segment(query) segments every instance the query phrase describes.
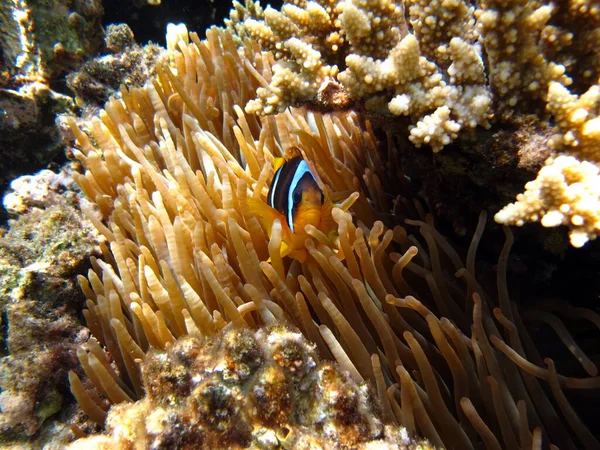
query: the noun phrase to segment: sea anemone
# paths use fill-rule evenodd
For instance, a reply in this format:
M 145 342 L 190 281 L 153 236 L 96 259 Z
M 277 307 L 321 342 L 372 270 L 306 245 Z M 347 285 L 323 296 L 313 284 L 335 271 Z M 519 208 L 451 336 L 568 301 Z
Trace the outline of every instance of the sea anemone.
M 564 449 L 600 446 L 573 409 L 562 390 L 600 389 L 597 370 L 554 314 L 547 313 L 539 319 L 552 325 L 590 377 L 575 378 L 558 375 L 553 361 L 539 355 L 516 306 L 509 299 L 506 272 L 513 235 L 505 228 L 506 242 L 498 260 L 497 295 L 486 292 L 478 280 L 476 254 L 487 218 L 482 214 L 465 259 L 435 228 L 432 216 L 418 203 L 399 195 L 406 180 L 396 162 L 392 138 L 380 143 L 368 122 L 354 111 L 324 114 L 297 108 L 272 116 L 257 117 L 244 112 L 243 105 L 271 80 L 273 57 L 249 39 L 238 49 L 228 31 L 212 27 L 203 42 L 193 33 L 179 41 L 170 64 L 157 65 L 157 76 L 143 88 L 121 89 L 121 99 L 111 99 L 98 117 L 80 127 L 71 122 L 80 150 L 73 153 L 86 170 L 75 179 L 96 207 L 84 211 L 106 239 L 102 258 L 92 260 L 93 270 L 79 280 L 87 299 L 86 320 L 94 337 L 77 353 L 89 382 L 83 382 L 73 371 L 70 375 L 72 390 L 85 413 L 95 422 L 104 423 L 108 404 L 131 402 L 144 396 L 140 363 L 149 351 L 167 350 L 187 335 L 198 338 L 233 329 L 256 328 L 281 324 L 294 327 L 315 344 L 322 358 L 332 359 L 357 382 L 367 381 L 376 393 L 385 423 L 398 423 L 442 448 L 541 448 L 542 438 Z M 334 243 L 316 229 L 307 230 L 311 238 L 305 242 L 310 257 L 304 263 L 280 257 L 281 231 L 276 222 L 270 237 L 246 206 L 246 198 L 265 198 L 272 173 L 272 161 L 292 145 L 300 147 L 314 170 L 339 203 L 333 212 L 338 238 Z M 598 316 L 565 306 L 559 309 L 582 320 L 598 321 Z M 394 222 L 407 217 L 418 218 L 399 225 Z

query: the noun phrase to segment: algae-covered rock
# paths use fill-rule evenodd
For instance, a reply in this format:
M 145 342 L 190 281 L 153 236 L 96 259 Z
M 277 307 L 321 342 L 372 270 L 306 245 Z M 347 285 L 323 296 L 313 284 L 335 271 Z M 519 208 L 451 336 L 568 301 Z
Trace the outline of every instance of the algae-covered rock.
M 75 67 L 98 50 L 102 41 L 101 19 L 103 14 L 101 0 L 74 1 L 69 0 L 0 0 L 0 21 L 2 28 L 0 35 L 0 48 L 3 58 L 5 79 L 10 79 L 13 85 L 21 85 L 30 81 L 50 80 Z
M 17 90 L 5 89 L 0 89 L 0 156 L 1 165 L 0 176 L 0 192 L 4 191 L 5 187 L 12 179 L 24 173 L 32 173 L 46 166 L 54 160 L 64 159 L 64 152 L 59 132 L 55 124 L 55 117 L 59 114 L 73 111 L 74 103 L 70 97 L 53 91 L 44 83 L 35 82 L 23 86 Z
M 79 70 L 72 73 L 68 76 L 68 84 L 70 88 L 76 95 L 78 104 L 83 107 L 88 106 L 99 107 L 113 95 L 117 95 L 121 85 L 136 87 L 140 87 L 155 74 L 155 66 L 157 61 L 164 52 L 163 48 L 151 43 L 142 47 L 136 43 L 131 29 L 125 24 L 108 25 L 105 40 L 106 53 L 85 63 Z
M 14 197 L 20 199 L 23 214 L 9 222 L 9 228 L 0 228 L 0 313 L 3 318 L 2 348 L 4 353 L 0 360 L 0 430 L 3 444 L 7 441 L 19 441 L 36 433 L 45 422 L 60 411 L 64 415 L 68 409 L 63 410 L 72 400 L 67 383 L 67 372 L 77 365 L 76 348 L 86 340 L 88 333 L 78 316 L 83 299 L 76 281 L 76 276 L 86 270 L 91 255 L 100 239 L 75 207 L 75 197 L 59 193 L 60 185 L 50 185 L 46 187 L 47 196 L 32 195 L 30 201 L 24 190 Z M 49 427 L 53 427 L 65 434 L 67 429 L 50 423 L 41 433 L 50 433 Z M 42 174 L 40 179 L 49 179 L 48 174 Z M 39 187 L 36 192 L 45 190 Z
M 102 44 L 101 20 L 103 12 L 101 0 L 74 1 L 70 0 L 0 0 L 0 167 L 0 193 L 4 190 L 9 181 L 19 175 L 36 171 L 48 166 L 52 162 L 62 162 L 64 155 L 62 144 L 55 120 L 59 114 L 74 112 L 74 100 L 66 94 L 65 73 L 78 67 L 98 51 Z M 0 222 L 4 213 L 0 209 Z

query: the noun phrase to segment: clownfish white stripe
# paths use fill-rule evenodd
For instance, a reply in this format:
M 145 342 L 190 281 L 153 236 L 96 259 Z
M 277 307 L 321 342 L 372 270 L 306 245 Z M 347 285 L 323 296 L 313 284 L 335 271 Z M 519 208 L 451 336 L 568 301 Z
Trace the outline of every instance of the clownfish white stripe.
M 274 195 L 276 191 L 281 173 L 283 167 L 280 167 L 277 171 L 274 178 L 269 191 L 268 196 L 268 201 L 269 205 L 273 206 L 274 202 Z
M 301 160 L 297 167 L 292 180 L 289 187 L 288 192 L 287 214 L 287 218 L 289 226 L 292 232 L 295 232 L 294 227 L 294 209 L 293 194 L 295 189 L 300 181 L 304 175 L 308 173 L 310 177 L 314 179 L 314 178 L 306 161 Z

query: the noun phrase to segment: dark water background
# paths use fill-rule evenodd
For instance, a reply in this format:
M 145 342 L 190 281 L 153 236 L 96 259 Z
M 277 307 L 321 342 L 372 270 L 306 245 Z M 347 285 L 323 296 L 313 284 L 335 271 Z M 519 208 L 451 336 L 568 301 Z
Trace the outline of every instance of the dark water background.
M 103 23 L 107 25 L 115 23 L 127 23 L 134 33 L 137 42 L 143 45 L 150 41 L 164 46 L 166 27 L 169 22 L 176 23 L 184 22 L 187 26 L 188 30 L 197 32 L 202 39 L 205 30 L 212 25 L 222 26 L 224 19 L 229 17 L 232 2 L 228 0 L 163 0 L 161 4 L 156 6 L 148 5 L 141 7 L 134 6 L 134 1 L 130 0 L 103 0 L 105 12 Z M 273 8 L 280 9 L 283 0 L 268 2 Z M 266 7 L 267 3 L 261 0 L 261 6 Z

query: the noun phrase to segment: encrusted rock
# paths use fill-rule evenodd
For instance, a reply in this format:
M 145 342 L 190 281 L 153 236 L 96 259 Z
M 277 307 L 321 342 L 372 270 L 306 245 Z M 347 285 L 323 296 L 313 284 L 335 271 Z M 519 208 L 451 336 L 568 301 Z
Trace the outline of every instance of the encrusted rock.
M 379 448 L 383 449 L 430 448 L 426 442 L 413 442 L 404 429 L 393 425 L 383 425 L 380 409 L 370 386 L 354 379 L 331 362 L 320 361 L 314 345 L 306 340 L 300 332 L 281 325 L 256 330 L 228 328 L 214 336 L 201 339 L 190 337 L 179 339 L 165 351 L 151 350 L 142 366 L 146 396 L 138 402 L 113 406 L 107 418 L 107 435 L 86 438 L 73 443 L 70 449 L 157 448 L 230 449 L 245 448 L 275 449 L 280 448 L 292 449 Z
M 19 204 L 25 214 L 10 222 L 10 229 L 0 228 L 0 312 L 4 320 L 2 346 L 7 350 L 0 360 L 0 430 L 7 439 L 18 439 L 37 433 L 42 425 L 57 413 L 69 414 L 67 406 L 72 400 L 66 382 L 68 371 L 77 367 L 76 349 L 89 337 L 77 316 L 82 297 L 76 282 L 76 275 L 84 271 L 91 255 L 99 240 L 97 232 L 91 228 L 66 198 L 51 189 L 42 189 L 38 183 L 34 202 L 25 190 L 20 190 Z M 53 427 L 57 433 L 66 433 L 65 429 L 50 425 L 42 432 L 48 434 Z M 45 203 L 38 194 L 46 192 Z

